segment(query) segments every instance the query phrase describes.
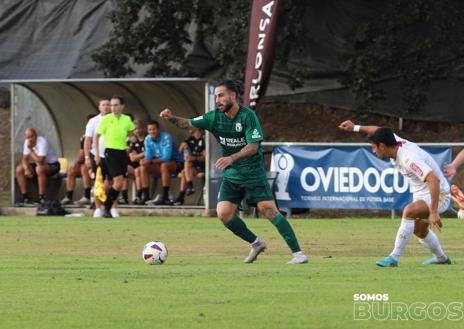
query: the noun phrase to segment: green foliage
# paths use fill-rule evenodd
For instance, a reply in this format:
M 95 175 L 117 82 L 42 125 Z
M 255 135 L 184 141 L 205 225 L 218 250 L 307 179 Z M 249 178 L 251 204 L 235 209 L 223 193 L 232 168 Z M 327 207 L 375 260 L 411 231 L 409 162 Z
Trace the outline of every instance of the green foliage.
M 134 74 L 138 65 L 147 66 L 146 76 L 204 76 L 211 74 L 218 78 L 226 77 L 240 81 L 244 81 L 247 49 L 249 19 L 251 12 L 251 1 L 247 0 L 177 0 L 173 1 L 149 0 L 117 0 L 117 8 L 111 19 L 114 28 L 107 42 L 91 56 L 97 64 L 97 69 L 103 72 L 108 77 L 121 77 Z M 281 1 L 279 18 L 278 47 L 275 55 L 278 62 L 284 65 L 288 62 L 290 51 L 304 51 L 303 19 L 305 0 Z M 205 72 L 189 66 L 188 55 L 193 43 L 201 45 L 209 50 L 212 58 L 208 58 L 215 64 Z M 306 71 L 296 67 L 290 69 L 289 85 L 293 88 L 300 87 Z M 197 32 L 188 34 L 192 29 Z
M 121 77 L 135 73 L 134 66 L 150 64 L 147 76 L 174 76 L 187 75 L 185 63 L 186 46 L 191 43 L 187 29 L 188 24 L 192 21 L 193 13 L 192 8 L 194 0 L 174 0 L 164 1 L 142 0 L 117 0 L 117 9 L 111 19 L 114 29 L 111 33 L 109 39 L 92 57 L 97 64 L 97 69 L 102 70 L 107 77 Z
M 463 61 L 464 45 L 462 36 L 464 32 L 464 13 L 463 6 L 452 0 L 437 1 L 433 0 L 389 0 L 386 9 L 380 17 L 375 17 L 366 23 L 359 24 L 354 31 L 352 39 L 353 52 L 342 57 L 345 66 L 344 75 L 340 82 L 352 89 L 360 104 L 360 109 L 371 110 L 378 101 L 385 99 L 385 91 L 377 84 L 381 79 L 399 78 L 401 85 L 402 96 L 405 106 L 404 113 L 417 111 L 426 104 L 426 93 L 433 79 L 452 76 L 452 68 Z

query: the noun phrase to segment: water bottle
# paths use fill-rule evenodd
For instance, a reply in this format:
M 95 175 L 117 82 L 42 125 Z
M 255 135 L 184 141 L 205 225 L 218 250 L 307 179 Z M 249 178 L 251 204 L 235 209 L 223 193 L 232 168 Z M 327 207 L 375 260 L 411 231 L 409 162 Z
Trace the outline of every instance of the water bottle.
M 184 159 L 188 156 L 190 155 L 190 151 L 188 146 L 187 145 L 184 149 L 183 153 Z

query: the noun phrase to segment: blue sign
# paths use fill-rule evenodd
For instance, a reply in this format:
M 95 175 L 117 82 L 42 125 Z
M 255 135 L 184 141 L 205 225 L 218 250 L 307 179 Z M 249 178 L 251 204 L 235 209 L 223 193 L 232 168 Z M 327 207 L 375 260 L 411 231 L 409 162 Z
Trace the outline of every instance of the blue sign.
M 380 160 L 374 155 L 369 147 L 274 147 L 271 170 L 278 172 L 275 187 L 275 193 L 278 205 L 282 208 L 329 208 L 352 209 L 402 209 L 413 200 L 408 182 L 404 178 L 392 165 L 389 161 Z M 451 162 L 451 149 L 443 147 L 421 147 L 430 153 L 442 169 L 445 162 Z

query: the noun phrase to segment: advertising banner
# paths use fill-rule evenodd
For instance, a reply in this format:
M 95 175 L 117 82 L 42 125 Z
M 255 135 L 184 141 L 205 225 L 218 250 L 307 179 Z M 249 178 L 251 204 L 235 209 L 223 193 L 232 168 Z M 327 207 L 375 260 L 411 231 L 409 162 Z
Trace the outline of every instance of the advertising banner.
M 371 151 L 370 147 L 282 147 L 274 147 L 270 170 L 278 173 L 275 185 L 275 193 L 278 205 L 282 208 L 329 208 L 352 209 L 403 209 L 412 199 L 409 185 L 402 175 L 392 166 L 391 162 L 378 159 Z M 422 147 L 430 153 L 442 168 L 445 162 L 451 162 L 451 149 L 443 147 Z
M 249 107 L 255 109 L 260 98 L 264 95 L 272 69 L 275 45 L 279 0 L 253 0 L 249 29 L 248 49 L 244 88 L 244 105 Z

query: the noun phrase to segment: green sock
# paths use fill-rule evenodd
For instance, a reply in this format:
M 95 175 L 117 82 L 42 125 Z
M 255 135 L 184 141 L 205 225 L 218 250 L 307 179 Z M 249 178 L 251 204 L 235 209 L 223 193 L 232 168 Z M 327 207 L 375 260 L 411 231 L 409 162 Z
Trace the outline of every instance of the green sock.
M 296 252 L 301 251 L 301 250 L 294 232 L 290 224 L 287 220 L 283 215 L 279 214 L 272 220 L 272 224 L 276 227 L 278 231 L 285 241 L 290 248 L 293 253 Z
M 239 217 L 235 214 L 234 214 L 232 218 L 229 222 L 225 224 L 226 227 L 236 235 L 251 244 L 252 243 L 256 240 L 257 236 L 252 232 L 248 229 L 244 221 Z

